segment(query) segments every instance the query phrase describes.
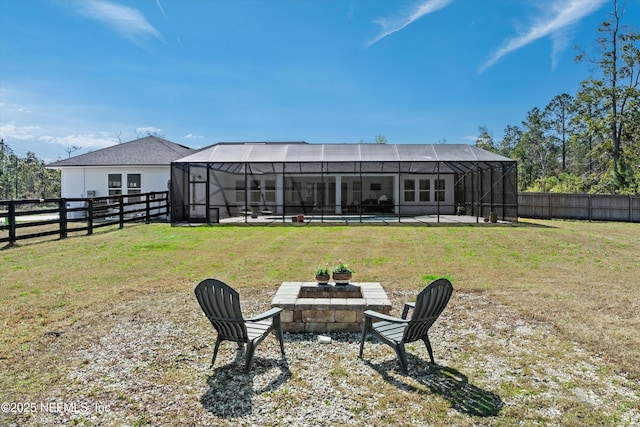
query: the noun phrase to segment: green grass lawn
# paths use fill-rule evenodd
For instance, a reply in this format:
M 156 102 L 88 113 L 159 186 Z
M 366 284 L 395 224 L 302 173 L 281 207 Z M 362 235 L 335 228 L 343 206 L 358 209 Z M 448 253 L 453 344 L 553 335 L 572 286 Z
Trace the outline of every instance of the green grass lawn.
M 391 414 L 385 423 L 402 425 L 397 415 L 402 409 L 422 411 L 427 425 L 514 425 L 522 421 L 530 425 L 627 425 L 629 412 L 640 397 L 640 224 L 557 221 L 526 221 L 514 226 L 416 226 L 401 225 L 315 226 L 251 226 L 173 227 L 166 224 L 134 225 L 81 237 L 29 244 L 0 251 L 0 396 L 7 402 L 43 402 L 51 396 L 77 400 L 77 390 L 83 390 L 83 396 L 100 396 L 117 401 L 124 415 L 145 410 L 136 399 L 146 391 L 82 383 L 75 373 L 96 362 L 85 354 L 114 334 L 123 318 L 145 327 L 138 345 L 147 346 L 144 333 L 159 328 L 158 336 L 177 328 L 182 331 L 175 340 L 188 342 L 197 358 L 185 364 L 164 363 L 160 354 L 136 374 L 144 378 L 152 372 L 157 384 L 181 384 L 187 404 L 167 410 L 166 414 L 126 421 L 125 425 L 173 425 L 181 414 L 203 411 L 199 398 L 210 385 L 205 377 L 212 346 L 199 340 L 213 341 L 213 330 L 199 315 L 192 288 L 203 278 L 216 277 L 236 288 L 244 299 L 266 310 L 281 281 L 313 281 L 315 267 L 342 259 L 356 271 L 354 281 L 380 281 L 391 297 L 396 315 L 402 300 L 418 292 L 430 278 L 444 276 L 451 280 L 456 290 L 440 324 L 443 335 L 433 348 L 448 367 L 464 373 L 475 386 L 496 394 L 509 404 L 497 415 L 487 418 L 459 411 L 422 377 L 408 379 L 399 397 L 373 409 Z M 292 362 L 292 379 L 279 389 L 252 393 L 280 409 L 299 404 L 294 386 L 301 387 L 305 370 Z M 370 395 L 354 398 L 353 419 L 366 425 L 372 410 L 365 405 L 378 391 L 391 393 L 404 379 L 394 371 L 392 380 L 376 373 L 380 383 L 361 385 Z M 573 396 L 589 393 L 602 381 L 620 383 L 627 391 L 604 411 Z M 350 374 L 340 369 L 338 356 L 332 355 L 335 388 Z M 50 425 L 35 416 L 7 414 L 25 425 Z M 509 335 L 517 328 L 528 331 L 522 347 L 514 348 Z M 590 373 L 568 377 L 543 371 L 549 367 Z M 500 360 L 501 376 L 481 362 L 492 357 Z M 380 355 L 395 370 L 393 355 L 380 348 Z M 238 421 L 220 415 L 213 423 L 232 425 Z M 73 422 L 89 425 L 100 422 L 88 419 Z M 423 359 L 422 348 L 410 348 Z M 463 332 L 456 332 L 459 325 L 465 325 Z

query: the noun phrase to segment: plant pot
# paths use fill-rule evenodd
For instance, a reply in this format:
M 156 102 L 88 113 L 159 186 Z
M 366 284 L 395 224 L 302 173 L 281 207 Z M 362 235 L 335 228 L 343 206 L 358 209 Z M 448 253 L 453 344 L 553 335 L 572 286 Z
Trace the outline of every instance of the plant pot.
M 296 218 L 297 222 L 304 222 L 304 215 L 297 215 Z
M 330 279 L 330 275 L 317 275 L 316 278 L 317 283 L 320 285 L 327 285 Z
M 349 283 L 352 277 L 352 273 L 335 273 L 334 271 L 333 275 L 333 279 L 337 286 L 338 285 L 345 285 Z
M 495 212 L 490 212 L 490 214 L 489 218 L 491 223 L 497 223 L 497 213 Z

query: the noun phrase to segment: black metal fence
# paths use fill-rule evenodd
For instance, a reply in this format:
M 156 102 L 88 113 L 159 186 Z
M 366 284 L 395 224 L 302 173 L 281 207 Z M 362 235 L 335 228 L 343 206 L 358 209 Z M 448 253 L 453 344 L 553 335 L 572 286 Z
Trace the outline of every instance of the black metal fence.
M 166 192 L 154 192 L 132 195 L 116 195 L 104 197 L 19 200 L 0 200 L 0 244 L 5 243 L 9 247 L 21 240 L 40 238 L 50 236 L 56 236 L 64 240 L 71 233 L 82 233 L 90 235 L 98 228 L 112 226 L 123 228 L 125 223 L 134 222 L 148 222 L 167 219 L 169 214 L 169 196 Z

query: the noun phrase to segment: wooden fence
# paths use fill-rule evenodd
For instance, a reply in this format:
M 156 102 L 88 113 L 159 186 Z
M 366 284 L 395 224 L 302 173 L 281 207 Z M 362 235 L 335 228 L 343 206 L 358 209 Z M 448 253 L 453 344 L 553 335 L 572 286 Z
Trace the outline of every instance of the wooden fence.
M 526 193 L 518 193 L 518 216 L 524 218 L 559 219 L 596 220 L 607 221 L 640 222 L 640 196 L 589 194 Z
M 154 220 L 167 219 L 169 214 L 169 202 L 168 191 L 129 195 L 117 195 L 105 197 L 22 200 L 0 200 L 0 242 L 11 246 L 20 240 L 39 238 L 49 236 L 56 236 L 63 240 L 71 233 L 83 233 L 89 235 L 98 228 L 116 225 L 123 229 L 125 223 L 143 221 L 148 223 Z

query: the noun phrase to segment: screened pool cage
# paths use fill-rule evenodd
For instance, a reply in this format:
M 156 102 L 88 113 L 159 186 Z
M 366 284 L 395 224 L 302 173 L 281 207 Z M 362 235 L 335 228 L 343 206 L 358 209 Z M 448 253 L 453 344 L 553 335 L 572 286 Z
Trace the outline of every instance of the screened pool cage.
M 319 144 L 297 143 L 220 143 L 171 164 L 171 216 L 173 222 L 214 223 L 238 217 L 247 222 L 254 218 L 288 222 L 301 215 L 323 222 L 346 217 L 365 220 L 380 218 L 402 222 L 403 218 L 448 215 L 463 215 L 485 218 L 493 211 L 500 220 L 517 222 L 517 165 L 515 161 L 470 145 L 452 144 Z

